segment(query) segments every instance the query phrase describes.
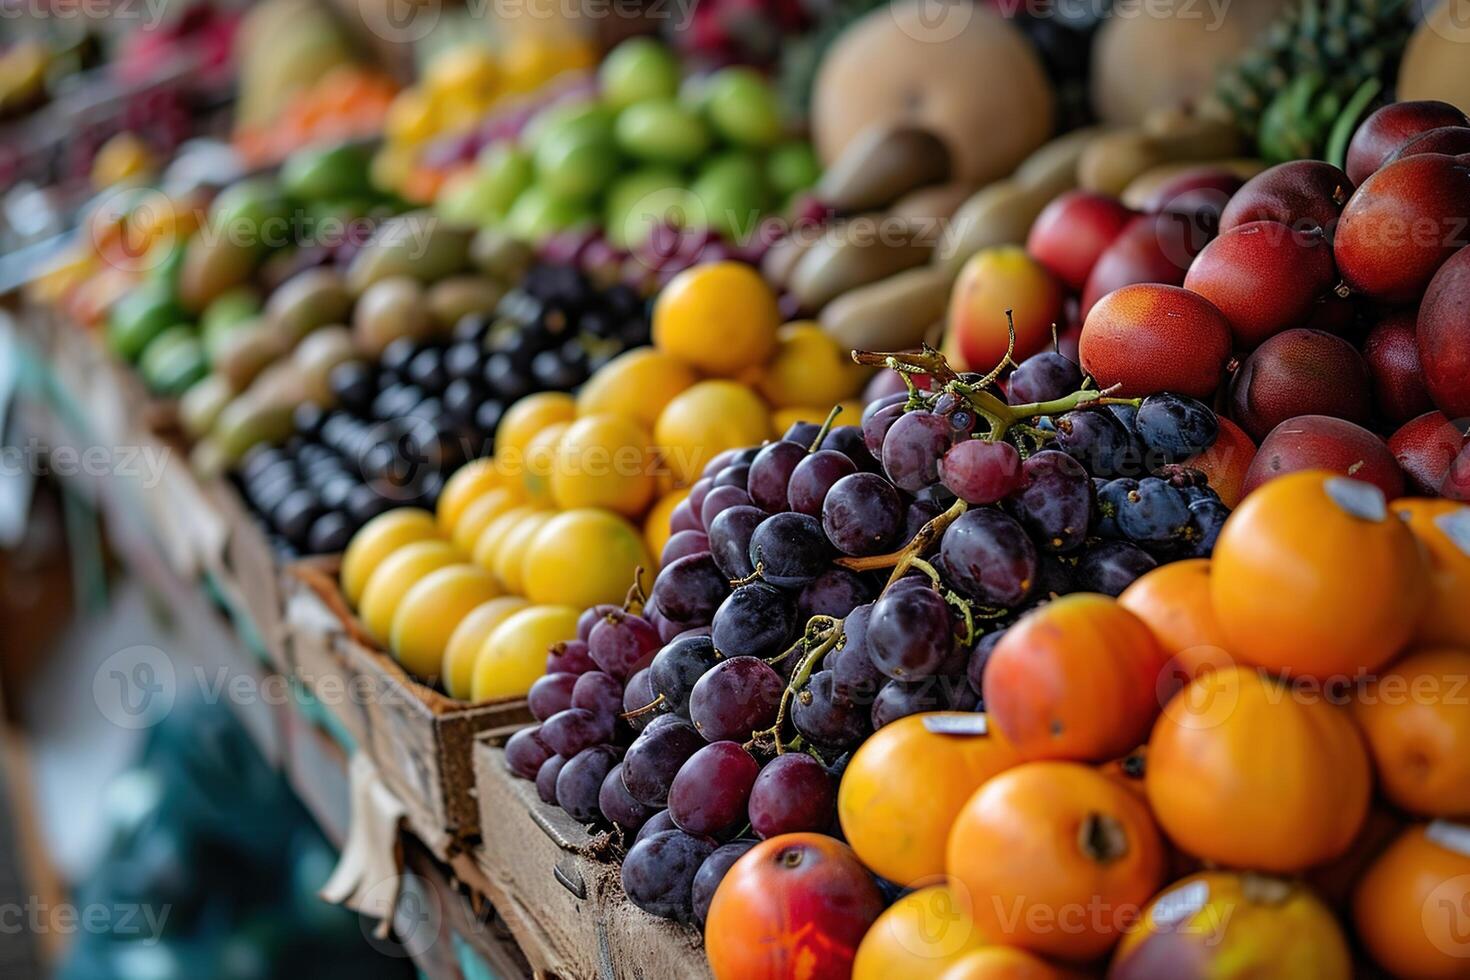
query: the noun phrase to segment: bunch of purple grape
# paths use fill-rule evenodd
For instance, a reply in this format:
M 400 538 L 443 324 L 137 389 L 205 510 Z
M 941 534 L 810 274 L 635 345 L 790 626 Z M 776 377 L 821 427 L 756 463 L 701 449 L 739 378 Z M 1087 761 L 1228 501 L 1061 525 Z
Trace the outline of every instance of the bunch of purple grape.
M 946 372 L 931 391 L 907 388 L 871 399 L 860 426 L 795 425 L 777 442 L 716 456 L 673 514 L 660 572 L 646 601 L 587 609 L 575 637 L 555 647 L 528 698 L 539 724 L 517 733 L 507 744 L 508 766 L 580 822 L 614 825 L 632 837 L 621 874 L 630 900 L 655 915 L 701 921 L 720 876 L 757 839 L 790 832 L 835 830 L 835 784 L 849 754 L 876 728 L 920 711 L 979 709 L 984 659 L 1006 626 L 1039 602 L 1082 588 L 1115 594 L 1158 561 L 1208 553 L 1225 511 L 1198 471 L 1179 465 L 1214 442 L 1218 422 L 1204 405 L 1169 394 L 1127 403 L 1085 389 L 1075 364 L 1048 353 L 1022 362 L 1004 391 L 989 379 Z M 1048 413 L 1013 406 L 1045 403 Z

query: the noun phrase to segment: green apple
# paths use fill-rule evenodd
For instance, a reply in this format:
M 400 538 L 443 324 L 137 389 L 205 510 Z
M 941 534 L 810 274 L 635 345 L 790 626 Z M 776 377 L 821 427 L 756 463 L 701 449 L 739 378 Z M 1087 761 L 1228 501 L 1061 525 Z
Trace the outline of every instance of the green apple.
M 673 189 L 682 189 L 683 181 L 678 172 L 670 168 L 648 167 L 639 170 L 618 179 L 609 190 L 604 209 L 605 234 L 613 245 L 620 248 L 635 244 L 648 233 L 648 223 L 642 209 L 646 198 Z
M 538 242 L 557 232 L 592 223 L 596 218 L 585 201 L 556 197 L 542 187 L 532 186 L 522 193 L 511 207 L 505 222 L 506 229 L 514 236 L 528 242 Z
M 622 232 L 629 248 L 641 245 L 659 225 L 669 225 L 685 229 L 701 229 L 709 226 L 703 204 L 699 197 L 685 187 L 670 187 L 643 196 L 624 217 Z
M 536 114 L 526 125 L 521 134 L 520 144 L 533 155 L 541 142 L 555 134 L 577 132 L 610 138 L 614 129 L 615 111 L 598 101 L 585 101 L 576 103 L 554 105 Z
M 271 225 L 288 221 L 290 214 L 289 206 L 275 181 L 269 178 L 257 177 L 238 181 L 223 190 L 213 201 L 210 218 L 214 232 L 247 247 L 263 249 L 267 246 L 266 238 L 278 238 L 283 230 Z
M 766 175 L 771 186 L 782 197 L 810 188 L 818 182 L 822 173 L 821 164 L 809 142 L 802 140 L 783 143 L 772 150 L 766 162 Z
M 492 225 L 502 220 L 518 196 L 534 181 L 534 170 L 529 156 L 513 144 L 502 141 L 490 146 L 482 153 L 474 169 L 455 175 L 445 186 L 433 205 L 435 214 L 455 224 L 477 227 Z
M 681 165 L 693 162 L 704 155 L 710 145 L 710 134 L 706 125 L 695 112 L 671 99 L 640 102 L 625 109 L 618 116 L 615 129 L 618 145 L 629 155 L 648 162 Z
M 742 241 L 753 232 L 767 203 L 768 191 L 764 170 L 759 160 L 747 153 L 735 151 L 720 155 L 705 166 L 691 188 L 702 203 L 708 225 L 728 239 Z
M 623 108 L 638 102 L 672 97 L 678 92 L 680 81 L 680 68 L 677 58 L 665 45 L 649 37 L 638 37 L 624 41 L 608 54 L 599 71 L 602 100 L 616 108 Z
M 748 68 L 728 68 L 715 73 L 709 80 L 704 100 L 706 113 L 712 126 L 721 137 L 738 145 L 753 147 L 770 147 L 780 140 L 784 130 L 778 98 L 772 87 L 758 72 Z
M 534 181 L 534 167 L 531 154 L 512 141 L 500 139 L 482 149 L 476 161 L 476 168 L 487 185 L 486 193 L 492 195 L 500 211 L 508 210 L 514 199 Z
M 592 133 L 572 129 L 549 134 L 540 141 L 535 154 L 536 182 L 554 196 L 571 199 L 590 199 L 599 194 L 615 177 L 621 159 L 613 140 Z

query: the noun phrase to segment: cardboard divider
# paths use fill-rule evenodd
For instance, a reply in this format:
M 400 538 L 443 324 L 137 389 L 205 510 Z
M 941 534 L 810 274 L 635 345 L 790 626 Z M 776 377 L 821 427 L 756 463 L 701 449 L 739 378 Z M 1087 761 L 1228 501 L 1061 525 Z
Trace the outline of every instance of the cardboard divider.
M 393 658 L 377 647 L 347 606 L 337 583 L 337 556 L 296 561 L 285 568 L 281 582 L 284 613 L 283 627 L 292 673 L 355 741 L 358 749 L 369 753 L 386 783 L 405 803 L 413 830 L 441 861 L 475 842 L 481 833 L 480 810 L 476 803 L 471 751 L 474 735 L 487 730 L 531 721 L 524 699 L 469 703 L 456 700 L 411 678 Z
M 502 914 L 540 977 L 634 980 L 676 977 L 686 980 L 701 980 L 710 976 L 698 930 L 653 916 L 634 906 L 623 892 L 619 874 L 624 841 L 614 832 L 591 833 L 562 810 L 542 803 L 532 782 L 516 777 L 508 768 L 501 742 L 508 731 L 487 732 L 476 739 L 473 754 L 483 838 L 471 854 L 481 875 L 475 884 L 487 891 L 486 897 Z

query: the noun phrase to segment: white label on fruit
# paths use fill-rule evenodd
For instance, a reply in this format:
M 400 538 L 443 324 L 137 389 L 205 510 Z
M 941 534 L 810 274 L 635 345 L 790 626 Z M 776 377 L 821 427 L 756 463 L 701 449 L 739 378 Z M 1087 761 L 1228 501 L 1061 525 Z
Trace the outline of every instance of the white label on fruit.
M 1343 477 L 1333 477 L 1326 480 L 1325 488 L 1328 495 L 1341 509 L 1353 516 L 1378 523 L 1385 521 L 1387 517 L 1387 502 L 1381 490 L 1374 485 Z
M 1433 521 L 1445 536 L 1465 554 L 1470 557 L 1470 507 L 1461 507 L 1454 511 L 1437 516 Z
M 1207 882 L 1199 880 L 1169 892 L 1158 899 L 1153 906 L 1152 915 L 1154 922 L 1160 927 L 1171 927 L 1190 919 L 1205 906 L 1209 898 L 1209 888 Z
M 1445 820 L 1434 820 L 1426 827 L 1426 838 L 1435 844 L 1464 856 L 1470 857 L 1470 826 L 1455 823 Z
M 923 722 L 926 730 L 933 734 L 954 735 L 988 735 L 988 719 L 985 713 L 976 712 L 967 714 L 939 714 L 926 716 Z

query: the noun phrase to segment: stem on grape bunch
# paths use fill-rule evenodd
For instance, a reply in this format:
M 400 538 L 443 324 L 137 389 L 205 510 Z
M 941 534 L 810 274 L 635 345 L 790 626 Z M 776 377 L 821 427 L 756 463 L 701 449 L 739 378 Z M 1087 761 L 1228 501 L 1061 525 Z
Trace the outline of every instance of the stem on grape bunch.
M 965 500 L 957 500 L 949 509 L 933 518 L 920 529 L 909 543 L 899 550 L 881 555 L 857 557 L 844 557 L 835 560 L 837 564 L 850 570 L 860 572 L 889 568 L 893 569 L 885 588 L 895 582 L 915 566 L 916 561 L 921 562 L 927 573 L 937 580 L 937 572 L 920 558 L 942 535 L 946 529 L 969 508 Z
M 647 597 L 642 588 L 641 580 L 645 570 L 642 565 L 635 567 L 633 581 L 627 593 L 622 608 L 626 612 L 640 616 L 647 603 Z
M 664 694 L 658 694 L 651 702 L 637 709 L 619 714 L 620 718 L 630 721 L 634 719 L 642 716 L 654 710 L 666 700 Z
M 814 438 L 807 451 L 809 455 L 818 452 L 821 448 L 822 444 L 829 433 L 842 409 L 841 405 L 834 405 Z
M 810 647 L 794 671 L 782 696 L 775 721 L 770 728 L 753 733 L 745 748 L 771 746 L 778 755 L 798 746 L 799 735 L 789 744 L 782 744 L 781 730 L 785 723 L 792 698 L 806 685 L 817 664 L 833 649 L 838 648 L 845 635 L 842 620 L 827 616 L 814 616 L 809 620 L 803 637 L 790 649 L 776 659 L 783 659 L 798 649 Z M 815 756 L 819 762 L 823 761 L 819 756 Z

